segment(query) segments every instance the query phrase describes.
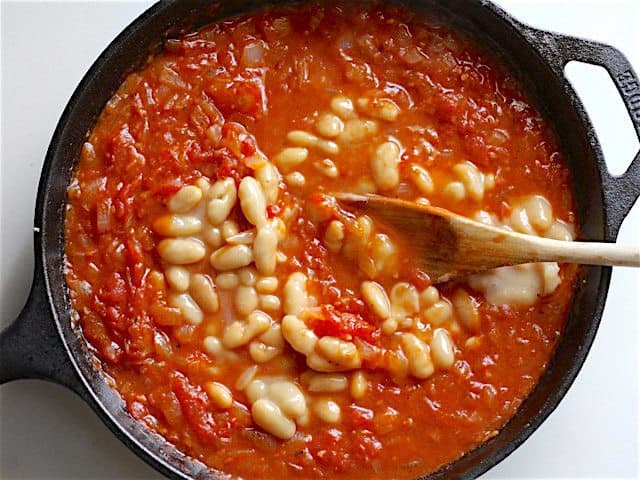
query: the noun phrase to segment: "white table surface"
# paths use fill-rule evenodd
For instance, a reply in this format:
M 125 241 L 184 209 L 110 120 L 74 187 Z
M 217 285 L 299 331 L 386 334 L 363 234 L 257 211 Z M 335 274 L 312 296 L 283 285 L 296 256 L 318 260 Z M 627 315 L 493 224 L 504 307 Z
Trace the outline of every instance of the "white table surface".
M 27 296 L 32 270 L 32 222 L 36 187 L 46 148 L 60 113 L 82 75 L 110 40 L 151 3 L 147 1 L 127 2 L 1 2 L 2 77 L 1 224 L 0 249 L 0 325 L 5 326 L 17 315 Z M 638 478 L 638 349 L 640 278 L 639 272 L 621 268 L 615 270 L 601 327 L 592 350 L 578 378 L 561 405 L 523 446 L 483 477 L 489 479 L 524 478 Z M 0 387 L 0 479 L 157 479 L 161 477 L 125 448 L 81 400 L 59 386 L 37 381 L 19 381 Z M 501 5 L 522 20 L 533 25 L 598 40 L 615 45 L 628 55 L 636 70 L 640 72 L 640 1 L 500 0 Z M 612 86 L 603 72 L 580 65 L 569 65 L 568 74 L 580 92 L 595 123 L 613 172 L 622 172 L 639 146 Z M 640 205 L 636 205 L 621 229 L 619 242 L 640 244 Z

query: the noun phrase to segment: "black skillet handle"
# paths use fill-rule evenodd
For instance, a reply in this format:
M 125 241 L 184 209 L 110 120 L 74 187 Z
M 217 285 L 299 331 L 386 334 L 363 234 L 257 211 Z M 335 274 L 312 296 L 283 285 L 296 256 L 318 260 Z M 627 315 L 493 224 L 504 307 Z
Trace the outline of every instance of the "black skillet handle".
M 19 379 L 40 379 L 49 380 L 62 385 L 82 395 L 84 390 L 82 383 L 71 362 L 56 328 L 49 305 L 41 266 L 36 262 L 33 284 L 26 304 L 16 320 L 0 333 L 0 384 Z
M 604 67 L 613 81 L 625 105 L 639 140 L 640 140 L 640 81 L 629 61 L 620 51 L 610 45 L 560 34 L 527 28 L 527 35 L 531 41 L 539 46 L 541 52 L 557 71 L 561 74 L 569 61 L 578 61 Z M 615 239 L 622 222 L 640 195 L 640 151 L 638 151 L 624 174 L 615 177 L 606 171 L 603 177 L 605 202 L 608 226 Z

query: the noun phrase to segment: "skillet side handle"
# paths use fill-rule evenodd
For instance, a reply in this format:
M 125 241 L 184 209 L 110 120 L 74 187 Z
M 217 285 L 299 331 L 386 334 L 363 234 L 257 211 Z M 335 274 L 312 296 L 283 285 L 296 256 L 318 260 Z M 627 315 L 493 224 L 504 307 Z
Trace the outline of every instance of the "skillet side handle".
M 613 46 L 597 42 L 555 33 L 545 32 L 547 36 L 547 44 L 551 42 L 555 44 L 554 52 L 557 56 L 555 63 L 561 62 L 557 66 L 563 69 L 568 62 L 575 61 L 597 65 L 605 68 L 613 81 L 628 112 L 637 136 L 640 142 L 640 81 L 636 73 L 625 55 Z M 640 151 L 638 151 L 625 172 L 619 176 L 614 176 L 607 172 L 603 177 L 604 197 L 607 216 L 607 225 L 612 235 L 612 239 L 616 237 L 623 220 L 629 212 L 640 195 Z
M 0 385 L 18 379 L 39 379 L 48 380 L 63 385 L 80 395 L 83 389 L 81 381 L 73 366 L 55 326 L 53 318 L 49 308 L 43 276 L 40 266 L 36 265 L 33 283 L 26 304 L 16 320 L 0 333 Z

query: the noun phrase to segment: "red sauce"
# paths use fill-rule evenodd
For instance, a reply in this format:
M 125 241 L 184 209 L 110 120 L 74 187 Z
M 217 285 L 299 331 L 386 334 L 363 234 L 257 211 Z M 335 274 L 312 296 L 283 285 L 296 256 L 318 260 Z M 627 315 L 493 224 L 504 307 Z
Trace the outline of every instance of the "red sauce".
M 312 131 L 317 117 L 338 93 L 354 99 L 369 95 L 392 99 L 402 110 L 397 122 L 379 122 L 379 131 L 368 141 L 342 147 L 336 159 L 341 174 L 329 179 L 319 174 L 308 160 L 298 169 L 307 179 L 302 193 L 284 188 L 277 204 L 268 205 L 268 217 L 278 217 L 290 206 L 324 211 L 317 193 L 353 189 L 369 172 L 372 146 L 391 136 L 403 145 L 400 186 L 386 194 L 413 200 L 421 195 L 407 177 L 410 163 L 426 167 L 437 187 L 447 183 L 454 165 L 470 159 L 481 171 L 495 175 L 495 187 L 478 203 L 469 199 L 454 201 L 437 188 L 429 198 L 432 204 L 469 216 L 480 208 L 505 218 L 517 198 L 532 194 L 544 194 L 561 220 L 573 222 L 573 196 L 570 175 L 549 127 L 512 76 L 491 54 L 451 28 L 398 7 L 364 6 L 319 6 L 315 4 L 267 11 L 215 24 L 185 37 L 168 41 L 163 51 L 127 79 L 105 107 L 84 148 L 68 194 L 66 218 L 67 283 L 83 333 L 128 406 L 131 415 L 212 468 L 244 478 L 415 478 L 452 461 L 492 436 L 512 416 L 545 369 L 562 330 L 574 280 L 573 270 L 561 268 L 562 283 L 554 292 L 526 308 L 490 305 L 479 293 L 471 292 L 480 306 L 481 331 L 454 330 L 452 336 L 457 348 L 455 365 L 424 380 L 393 378 L 372 358 L 365 365 L 371 391 L 361 400 L 340 397 L 341 421 L 332 425 L 313 419 L 290 440 L 278 441 L 255 426 L 243 392 L 233 390 L 235 402 L 229 410 L 215 408 L 203 387 L 216 370 L 216 380 L 232 386 L 250 360 L 244 352 L 234 369 L 212 358 L 201 348 L 207 327 L 185 325 L 179 309 L 169 306 L 153 221 L 167 212 L 168 197 L 199 177 L 240 179 L 252 173 L 243 160 L 260 150 L 270 159 L 288 145 L 285 134 L 296 129 Z M 289 260 L 277 268 L 281 285 L 290 272 L 303 270 L 313 279 L 311 288 L 323 307 L 310 326 L 318 334 L 377 344 L 385 341 L 380 325 L 360 297 L 358 286 L 364 277 L 353 264 L 327 250 L 321 240 L 326 223 L 301 214 L 284 248 Z M 422 289 L 431 283 L 405 249 L 397 274 Z M 298 375 L 305 370 L 303 357 L 286 347 L 287 371 Z M 263 374 L 277 374 L 282 364 L 266 363 L 260 367 Z M 251 43 L 262 52 L 262 58 L 248 58 Z M 445 284 L 440 293 L 448 298 L 455 286 Z M 245 218 L 235 216 L 242 230 L 249 225 Z M 387 288 L 396 280 L 382 281 Z

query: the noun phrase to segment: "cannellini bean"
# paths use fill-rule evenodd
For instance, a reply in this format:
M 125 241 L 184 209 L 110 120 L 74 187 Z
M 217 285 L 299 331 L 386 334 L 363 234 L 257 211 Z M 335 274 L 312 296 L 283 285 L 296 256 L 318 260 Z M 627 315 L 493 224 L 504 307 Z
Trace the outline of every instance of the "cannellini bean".
M 303 147 L 314 147 L 322 151 L 327 154 L 332 155 L 339 153 L 339 147 L 335 142 L 318 138 L 317 136 L 305 131 L 295 130 L 288 133 L 287 137 L 289 141 L 296 145 Z
M 239 279 L 237 274 L 232 272 L 225 273 L 221 273 L 216 277 L 215 282 L 217 287 L 223 290 L 231 290 L 237 287 L 239 283 Z
M 317 130 L 319 134 L 326 137 L 331 138 L 337 137 L 342 131 L 344 127 L 344 124 L 340 117 L 330 113 L 324 113 L 318 117 L 315 125 Z
M 174 239 L 165 239 L 160 242 L 158 246 L 158 252 L 162 259 L 171 264 L 182 265 L 196 263 L 203 259 L 205 255 L 205 249 L 203 244 L 198 240 L 189 238 L 187 239 L 178 238 Z
M 484 195 L 484 176 L 476 166 L 476 165 L 468 161 L 463 163 L 458 164 L 453 167 L 453 171 L 462 182 L 464 184 L 466 192 L 471 199 L 475 201 L 481 201 Z
M 354 193 L 365 194 L 374 194 L 377 192 L 377 188 L 375 184 L 372 179 L 368 178 L 360 178 L 357 182 L 353 189 Z
M 221 342 L 217 337 L 213 336 L 204 337 L 203 346 L 206 352 L 214 357 L 222 353 L 223 349 Z
M 283 172 L 289 172 L 305 161 L 308 157 L 309 152 L 307 148 L 301 147 L 290 147 L 282 150 L 274 157 L 274 161 Z
M 358 368 L 361 366 L 362 360 L 361 356 L 354 343 L 342 340 L 336 337 L 326 336 L 319 339 L 316 347 L 317 351 L 329 361 L 335 364 L 351 369 Z
M 350 389 L 351 396 L 356 400 L 364 398 L 367 392 L 369 387 L 368 382 L 365 375 L 362 371 L 356 371 L 352 376 L 351 380 Z
M 280 408 L 283 413 L 289 417 L 296 418 L 304 414 L 306 410 L 306 402 L 303 394 L 296 384 L 290 381 L 278 380 L 280 381 L 275 381 L 268 386 L 268 398 L 272 401 Z
M 276 264 L 276 255 L 278 243 L 278 235 L 272 223 L 267 223 L 258 229 L 258 232 L 254 244 L 254 258 L 257 269 L 261 275 L 271 275 L 275 272 Z
M 529 223 L 539 232 L 543 232 L 549 229 L 552 225 L 554 220 L 553 218 L 552 207 L 548 200 L 544 196 L 538 195 L 532 195 L 524 201 L 523 206 L 526 212 Z
M 228 217 L 236 202 L 237 198 L 237 192 L 234 180 L 231 178 L 225 178 L 214 183 L 207 193 L 207 197 L 210 199 L 207 205 L 207 216 L 212 225 L 219 225 Z
M 228 409 L 233 403 L 233 397 L 231 392 L 228 387 L 221 383 L 217 382 L 207 382 L 205 385 L 205 389 L 209 397 L 216 407 L 223 409 Z
M 297 315 L 303 311 L 308 305 L 308 295 L 306 285 L 307 279 L 306 275 L 301 272 L 293 272 L 288 278 L 284 286 L 284 311 L 288 314 Z
M 314 411 L 317 416 L 323 421 L 329 423 L 336 423 L 340 421 L 341 417 L 341 410 L 338 404 L 333 401 L 324 399 L 319 399 L 314 404 Z
M 220 271 L 225 271 L 237 269 L 248 265 L 253 262 L 253 250 L 249 247 L 245 245 L 235 245 L 231 246 L 224 246 L 213 252 L 210 257 L 210 262 L 213 268 Z
M 371 166 L 372 176 L 378 188 L 382 190 L 389 190 L 397 187 L 399 183 L 399 170 L 398 166 L 400 161 L 400 148 L 396 143 L 390 142 L 385 142 L 377 148 L 371 160 Z
M 409 333 L 404 333 L 401 337 L 401 343 L 403 351 L 408 361 L 410 374 L 411 373 L 414 377 L 422 379 L 427 378 L 434 373 L 434 366 L 431 358 L 429 346 L 413 334 Z
M 284 338 L 291 346 L 296 351 L 305 355 L 308 355 L 312 353 L 318 341 L 318 338 L 314 332 L 306 326 L 304 322 L 295 315 L 286 315 L 282 320 L 281 327 Z
M 206 135 L 214 147 L 218 146 L 219 143 L 222 137 L 222 130 L 220 124 L 214 124 L 207 128 L 205 132 Z
M 153 227 L 156 233 L 165 236 L 187 236 L 199 233 L 202 229 L 202 221 L 198 218 L 193 216 L 170 214 L 172 215 L 164 215 L 155 220 L 153 224 Z
M 186 268 L 178 266 L 170 266 L 165 270 L 164 274 L 168 284 L 173 289 L 179 292 L 185 292 L 189 287 L 190 280 L 190 276 L 189 272 Z
M 256 284 L 258 276 L 257 272 L 255 268 L 249 266 L 243 268 L 238 271 L 238 276 L 239 280 L 242 285 L 250 286 L 254 286 Z
M 225 220 L 221 226 L 221 233 L 224 240 L 228 242 L 228 239 L 233 237 L 239 234 L 240 230 L 237 222 L 233 220 Z
M 223 242 L 223 239 L 221 229 L 218 227 L 206 227 L 202 233 L 203 238 L 207 244 L 214 248 L 217 248 L 221 246 Z
M 484 176 L 484 187 L 485 191 L 488 190 L 492 190 L 495 186 L 495 175 L 493 174 L 488 174 Z
M 416 164 L 412 164 L 410 168 L 411 179 L 419 190 L 423 195 L 429 195 L 433 193 L 434 189 L 434 184 L 432 179 L 430 175 L 427 170 L 420 166 Z
M 336 96 L 331 100 L 330 105 L 331 109 L 339 116 L 343 119 L 349 119 L 355 117 L 355 109 L 352 100 L 347 97 L 343 96 Z
M 396 318 L 391 317 L 391 318 L 386 319 L 381 325 L 382 332 L 386 335 L 390 335 L 394 334 L 397 330 L 399 326 L 398 321 Z
M 459 201 L 463 200 L 466 196 L 466 192 L 465 185 L 461 182 L 457 181 L 453 181 L 446 184 L 446 185 L 443 191 L 444 196 L 451 200 L 455 201 Z
M 235 295 L 235 305 L 237 312 L 242 316 L 246 316 L 258 308 L 258 295 L 254 288 L 250 286 L 241 285 L 237 289 Z
M 266 311 L 273 312 L 279 311 L 281 307 L 281 303 L 280 298 L 276 295 L 259 295 L 259 304 L 260 308 Z
M 329 178 L 338 178 L 339 174 L 339 171 L 336 165 L 332 160 L 327 158 L 313 163 L 314 168 L 320 173 L 325 176 Z
M 255 170 L 255 178 L 259 181 L 265 195 L 266 203 L 270 205 L 276 203 L 278 198 L 280 179 L 280 174 L 276 166 L 271 163 L 267 163 Z
M 442 369 L 448 369 L 453 365 L 455 358 L 453 342 L 448 331 L 442 328 L 437 328 L 434 332 L 430 345 L 431 353 L 435 366 Z
M 480 328 L 480 320 L 477 303 L 464 289 L 457 289 L 454 293 L 451 299 L 457 315 L 464 327 L 471 331 L 478 331 Z
M 263 381 L 259 379 L 251 381 L 246 387 L 245 393 L 249 402 L 253 404 L 258 400 L 267 397 L 267 384 Z
M 424 197 L 419 197 L 415 199 L 415 203 L 418 205 L 424 206 L 428 206 L 432 204 L 431 203 L 430 200 Z
M 213 283 L 208 276 L 201 274 L 196 274 L 191 277 L 191 281 L 189 289 L 190 295 L 203 310 L 209 313 L 214 313 L 218 311 L 219 307 L 219 300 Z
M 242 211 L 244 215 L 250 223 L 259 227 L 263 226 L 267 222 L 266 209 L 266 199 L 260 183 L 253 177 L 247 176 L 242 179 L 238 190 L 238 194 Z
M 400 109 L 394 101 L 384 98 L 376 98 L 372 99 L 366 98 L 359 98 L 357 101 L 357 105 L 360 110 L 366 114 L 375 118 L 378 118 L 390 122 L 395 121 L 400 113 Z
M 240 390 L 241 391 L 245 389 L 251 383 L 255 376 L 258 370 L 258 365 L 253 365 L 246 368 L 240 375 L 237 379 L 235 386 L 236 390 Z
M 378 233 L 371 240 L 369 249 L 376 275 L 383 272 L 392 270 L 397 258 L 398 253 L 397 249 L 386 234 Z
M 285 176 L 285 181 L 287 185 L 293 188 L 303 188 L 306 183 L 306 179 L 302 173 L 297 171 L 295 171 Z
M 277 277 L 271 276 L 266 277 L 262 277 L 257 280 L 255 286 L 257 291 L 262 294 L 271 294 L 276 292 L 279 283 Z
M 390 301 L 383 287 L 379 283 L 371 281 L 366 281 L 361 283 L 361 293 L 368 307 L 378 316 L 383 319 L 387 319 L 391 314 L 391 306 Z
M 245 345 L 257 336 L 265 332 L 269 327 L 271 323 L 271 317 L 262 311 L 255 311 L 247 316 L 246 321 L 236 321 L 226 327 L 222 340 L 222 344 L 227 348 L 236 348 Z
M 275 323 L 270 326 L 268 330 L 255 340 L 249 345 L 249 352 L 252 359 L 258 363 L 266 363 L 282 353 L 285 344 L 280 325 Z
M 251 229 L 237 233 L 226 238 L 226 242 L 232 245 L 252 245 L 255 240 L 256 234 L 256 229 Z
M 441 325 L 446 322 L 452 317 L 453 311 L 451 304 L 447 301 L 443 299 L 444 300 L 439 300 L 425 310 L 423 311 L 422 315 L 424 319 L 432 325 L 437 326 Z
M 558 240 L 568 241 L 572 241 L 574 237 L 573 229 L 571 225 L 565 223 L 560 220 L 555 220 L 551 226 L 544 234 L 545 237 Z
M 200 189 L 202 194 L 204 195 L 207 193 L 211 186 L 209 180 L 205 177 L 200 177 L 195 181 L 195 185 Z
M 509 221 L 511 227 L 517 232 L 523 233 L 531 235 L 536 235 L 537 233 L 531 224 L 527 213 L 526 209 L 522 207 L 515 207 L 512 211 Z
M 313 370 L 319 372 L 338 372 L 343 371 L 350 370 L 350 368 L 340 365 L 332 363 L 324 357 L 316 352 L 312 352 L 307 358 L 306 362 L 308 367 Z
M 174 213 L 184 213 L 194 208 L 200 201 L 203 195 L 201 189 L 193 185 L 189 185 L 183 187 L 170 198 L 168 204 L 169 210 Z
M 280 439 L 285 440 L 292 438 L 296 431 L 296 426 L 294 421 L 285 416 L 275 403 L 265 399 L 260 399 L 252 405 L 252 416 L 257 425 L 269 433 Z
M 264 155 L 260 154 L 255 154 L 244 158 L 243 163 L 249 168 L 255 171 L 268 163 L 268 159 Z
M 416 288 L 412 285 L 406 282 L 399 282 L 394 285 L 390 293 L 391 307 L 394 314 L 401 317 L 413 315 L 419 311 L 419 294 Z
M 419 298 L 421 308 L 427 308 L 431 306 L 437 302 L 440 297 L 439 292 L 435 286 L 430 286 L 421 291 Z
M 324 242 L 330 252 L 336 253 L 339 252 L 342 247 L 345 235 L 345 226 L 341 221 L 337 220 L 332 220 L 327 227 L 324 234 Z
M 169 305 L 178 308 L 189 324 L 193 325 L 197 325 L 201 323 L 203 319 L 203 312 L 190 295 L 186 293 L 176 294 L 169 295 L 168 300 Z
M 361 142 L 377 133 L 378 129 L 378 124 L 374 121 L 370 120 L 350 119 L 345 124 L 342 133 L 337 137 L 338 142 L 346 144 L 352 144 Z
M 307 390 L 311 392 L 338 392 L 346 390 L 348 386 L 348 380 L 346 376 L 342 374 L 326 374 L 310 373 L 307 382 Z

